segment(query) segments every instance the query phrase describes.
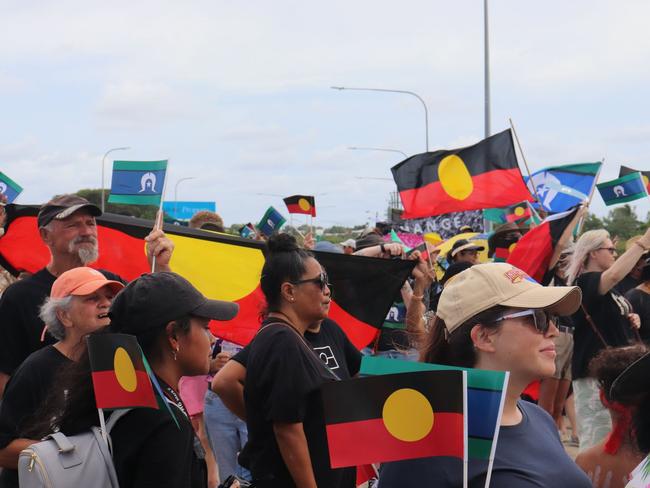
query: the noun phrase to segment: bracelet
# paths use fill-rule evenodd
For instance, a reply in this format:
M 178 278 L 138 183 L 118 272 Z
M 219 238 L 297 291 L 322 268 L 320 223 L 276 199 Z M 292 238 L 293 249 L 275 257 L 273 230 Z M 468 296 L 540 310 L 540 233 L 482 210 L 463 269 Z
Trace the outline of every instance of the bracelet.
M 641 240 L 637 240 L 633 242 L 640 247 L 646 252 L 650 251 L 650 247 L 648 247 L 644 245 L 639 241 Z
M 412 300 L 414 298 L 420 300 L 422 300 L 424 296 L 425 295 L 418 295 L 412 294 L 411 296 Z

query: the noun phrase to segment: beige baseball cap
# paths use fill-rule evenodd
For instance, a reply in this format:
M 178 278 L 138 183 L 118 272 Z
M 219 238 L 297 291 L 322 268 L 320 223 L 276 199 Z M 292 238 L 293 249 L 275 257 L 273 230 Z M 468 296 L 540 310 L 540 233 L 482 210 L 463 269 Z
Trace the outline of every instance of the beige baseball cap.
M 441 295 L 436 314 L 444 321 L 450 333 L 474 316 L 496 305 L 518 308 L 544 309 L 554 314 L 564 316 L 572 314 L 580 306 L 582 294 L 578 287 L 543 287 L 523 271 L 509 264 L 503 263 L 486 263 L 475 265 L 460 273 L 447 283 Z

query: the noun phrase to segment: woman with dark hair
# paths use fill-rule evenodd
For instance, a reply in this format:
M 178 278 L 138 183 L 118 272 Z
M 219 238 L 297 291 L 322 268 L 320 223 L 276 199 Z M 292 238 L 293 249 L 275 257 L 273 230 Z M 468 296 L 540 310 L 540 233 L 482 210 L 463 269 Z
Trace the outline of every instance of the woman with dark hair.
M 162 272 L 144 275 L 130 283 L 115 299 L 110 309 L 111 331 L 135 335 L 159 383 L 178 424 L 165 409 L 137 408 L 126 413 L 116 424 L 111 432 L 113 458 L 120 488 L 150 487 L 189 488 L 203 488 L 207 486 L 207 475 L 203 452 L 179 393 L 178 382 L 181 377 L 208 373 L 210 361 L 210 349 L 214 339 L 208 327 L 210 320 L 230 320 L 237 314 L 238 304 L 207 299 L 185 279 L 175 273 Z M 68 368 L 40 415 L 44 423 L 33 430 L 32 435 L 39 437 L 50 434 L 55 427 L 68 436 L 79 433 L 99 424 L 92 383 L 88 355 L 84 354 L 78 363 Z
M 554 338 L 559 333 L 550 316 L 571 314 L 579 305 L 581 296 L 578 287 L 543 287 L 527 276 L 524 272 L 505 263 L 489 263 L 472 266 L 448 281 L 441 295 L 436 316 L 427 337 L 420 359 L 425 362 L 472 368 L 510 372 L 491 478 L 491 486 L 512 488 L 525 487 L 558 487 L 589 488 L 591 484 L 585 474 L 573 463 L 564 450 L 555 425 L 550 416 L 536 405 L 520 400 L 521 392 L 533 381 L 553 374 L 555 354 Z M 437 487 L 462 487 L 462 468 L 455 459 L 437 457 L 385 464 L 380 473 L 380 488 L 420 486 L 425 482 Z M 487 462 L 470 463 L 470 487 L 483 487 L 486 482 Z
M 610 391 L 613 382 L 628 366 L 646 354 L 649 350 L 644 345 L 638 344 L 633 346 L 603 349 L 590 363 L 590 374 L 599 382 L 601 401 L 611 415 L 613 427 L 607 438 L 591 448 L 579 454 L 576 459 L 576 463 L 585 471 L 592 481 L 594 488 L 623 488 L 626 484 L 630 473 L 644 457 L 636 446 L 631 421 L 634 408 L 633 402 L 613 400 Z
M 317 488 L 354 487 L 354 470 L 330 469 L 320 393 L 320 387 L 324 382 L 336 380 L 336 375 L 319 359 L 305 340 L 304 335 L 308 328 L 328 317 L 331 295 L 326 273 L 311 253 L 298 247 L 294 238 L 285 234 L 271 236 L 268 242 L 268 251 L 261 278 L 261 287 L 267 302 L 267 308 L 261 329 L 250 344 L 244 388 L 245 406 L 249 437 L 246 453 L 256 488 Z

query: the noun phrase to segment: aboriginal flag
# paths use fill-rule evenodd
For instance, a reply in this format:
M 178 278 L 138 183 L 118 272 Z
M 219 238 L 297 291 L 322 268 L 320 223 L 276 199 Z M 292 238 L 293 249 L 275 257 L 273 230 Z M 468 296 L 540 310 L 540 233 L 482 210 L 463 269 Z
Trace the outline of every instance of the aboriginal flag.
M 525 184 L 519 169 L 510 130 L 489 137 L 473 146 L 450 150 L 441 150 L 412 156 L 392 168 L 392 172 L 404 207 L 402 217 L 407 219 L 433 216 L 446 213 L 506 206 L 524 201 L 532 201 L 532 197 Z
M 158 404 L 154 394 L 151 382 L 145 368 L 141 350 L 134 335 L 123 334 L 92 334 L 87 337 L 87 344 L 97 408 L 115 409 L 119 408 L 142 407 L 158 408 Z
M 315 200 L 314 196 L 294 195 L 283 199 L 288 209 L 289 213 L 296 214 L 306 214 L 315 217 L 316 215 Z
M 227 322 L 211 321 L 211 330 L 219 337 L 244 346 L 253 338 L 260 326 L 260 314 L 266 305 L 259 282 L 264 261 L 264 244 L 255 240 L 173 225 L 164 224 L 164 231 L 175 247 L 170 268 L 191 282 L 208 298 L 237 302 L 241 310 L 236 318 Z M 382 259 L 321 252 L 315 252 L 316 257 L 326 270 L 332 287 L 333 299 L 330 305 L 329 317 L 340 325 L 354 345 L 361 349 L 373 340 L 391 306 L 392 301 L 415 265 L 415 261 Z M 144 238 L 152 229 L 154 222 L 120 215 L 105 214 L 97 219 L 99 258 L 91 267 L 108 270 L 127 280 L 132 280 L 151 269 L 146 259 Z M 0 264 L 14 274 L 22 270 L 36 272 L 47 264 L 50 256 L 38 233 L 36 221 L 38 207 L 7 205 L 8 221 L 5 235 L 0 240 Z
M 462 371 L 427 371 L 376 376 L 326 383 L 322 387 L 326 428 L 331 467 L 334 468 L 433 456 L 447 456 L 464 459 L 466 454 L 466 438 L 464 417 L 465 407 L 465 383 L 466 373 Z

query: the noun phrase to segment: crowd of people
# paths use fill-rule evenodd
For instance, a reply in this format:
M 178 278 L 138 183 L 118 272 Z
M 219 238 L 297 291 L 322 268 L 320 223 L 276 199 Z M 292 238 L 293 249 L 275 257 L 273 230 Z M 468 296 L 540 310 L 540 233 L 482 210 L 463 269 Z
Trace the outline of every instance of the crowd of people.
M 510 372 L 491 473 L 491 487 L 624 487 L 650 451 L 650 354 L 645 342 L 650 338 L 650 231 L 629 241 L 620 258 L 611 236 L 604 230 L 587 231 L 573 242 L 572 228 L 559 239 L 541 285 L 521 270 L 499 260 L 500 251 L 513 245 L 528 230 L 511 223 L 497 230 L 487 243 L 491 262 L 479 262 L 485 247 L 470 239 L 457 239 L 443 256 L 439 249 L 407 252 L 403 244 L 387 240 L 380 229 L 371 229 L 339 246 L 298 241 L 289 234 L 272 234 L 264 244 L 265 261 L 259 281 L 266 303 L 256 336 L 244 347 L 212 336 L 209 321 L 229 321 L 239 312 L 236 304 L 207 298 L 169 266 L 175 245 L 158 227 L 145 238 L 147 256 L 154 270 L 128 283 L 108 270 L 90 268 L 99 256 L 96 220 L 102 210 L 77 195 L 62 195 L 41 206 L 37 220 L 40 236 L 51 255 L 46 266 L 6 287 L 0 299 L 0 488 L 19 487 L 19 452 L 55 431 L 72 436 L 99 424 L 85 339 L 92 334 L 119 333 L 135 335 L 173 416 L 166 409 L 136 408 L 121 416 L 110 433 L 114 467 L 121 487 L 163 487 L 354 488 L 358 477 L 355 467 L 331 469 L 320 390 L 322 384 L 358 376 L 363 354 L 460 367 Z M 359 352 L 336 322 L 328 317 L 333 292 L 326 272 L 312 248 L 377 259 L 412 259 L 415 263 L 411 277 L 404 282 L 374 340 Z M 450 458 L 434 457 L 382 463 L 369 484 L 383 488 L 411 486 L 460 487 L 464 471 Z M 223 220 L 212 212 L 199 212 L 189 226 L 213 232 L 224 232 Z M 470 464 L 469 487 L 484 487 L 488 473 L 488 462 Z M 565 435 L 565 416 L 574 417 L 569 440 L 581 449 L 575 461 L 568 454 L 560 436 Z M 531 384 L 539 383 L 538 405 L 527 395 Z M 435 261 L 444 262 L 444 273 L 436 274 Z M 324 348 L 336 361 L 322 361 Z

